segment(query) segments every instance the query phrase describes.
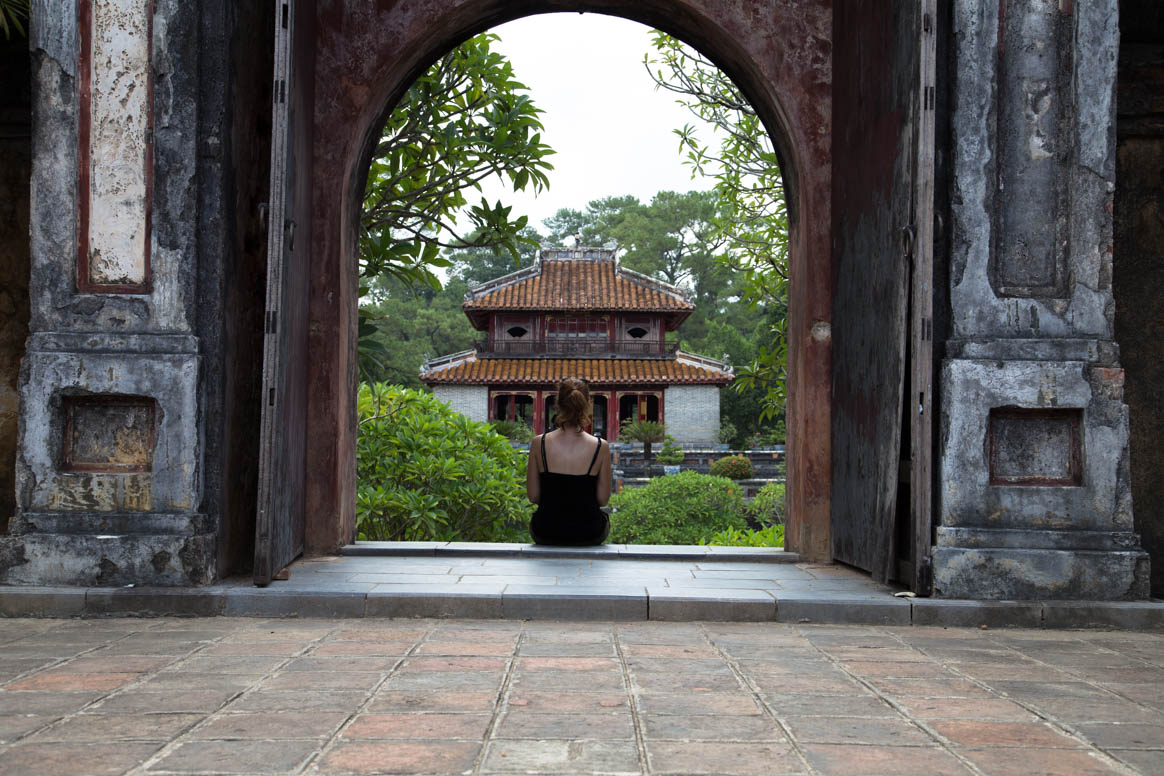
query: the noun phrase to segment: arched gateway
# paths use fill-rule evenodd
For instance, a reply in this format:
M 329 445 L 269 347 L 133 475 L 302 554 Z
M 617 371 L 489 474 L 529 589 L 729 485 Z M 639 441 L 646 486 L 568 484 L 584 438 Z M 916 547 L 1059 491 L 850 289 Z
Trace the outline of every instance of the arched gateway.
M 554 0 L 534 3 L 493 0 L 283 0 L 230 17 L 215 3 L 188 4 L 154 0 L 75 0 L 75 16 L 36 4 L 34 83 L 38 119 L 33 220 L 33 326 L 23 376 L 17 520 L 5 545 L 3 579 L 20 583 L 202 583 L 245 565 L 252 549 L 260 585 L 298 554 L 331 552 L 354 538 L 356 257 L 359 209 L 372 149 L 387 111 L 425 66 L 470 35 L 527 13 L 561 11 L 617 14 L 666 30 L 698 48 L 733 77 L 766 124 L 782 162 L 790 216 L 788 547 L 815 561 L 841 560 L 930 593 L 976 597 L 1134 597 L 1146 594 L 1146 559 L 1133 535 L 1125 477 L 1127 434 L 1109 313 L 1108 201 L 1113 149 L 1109 122 L 1114 0 L 1080 4 L 962 0 L 952 12 L 931 0 Z M 149 96 L 137 112 L 118 114 L 116 85 L 128 79 Z M 1033 25 L 1048 29 L 1054 52 L 1003 43 Z M 97 214 L 112 214 L 125 239 L 111 245 Z M 270 268 L 265 304 L 261 298 L 264 229 Z M 1031 208 L 1041 198 L 1052 204 L 1053 219 Z M 938 71 L 937 47 L 957 67 Z M 1031 121 L 1030 105 L 1054 114 Z M 272 51 L 260 28 L 276 30 Z

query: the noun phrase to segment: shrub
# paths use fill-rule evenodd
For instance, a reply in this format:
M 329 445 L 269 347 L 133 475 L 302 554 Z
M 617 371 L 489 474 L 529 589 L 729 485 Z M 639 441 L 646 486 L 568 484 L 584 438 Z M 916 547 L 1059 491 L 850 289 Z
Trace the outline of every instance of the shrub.
M 731 444 L 738 434 L 736 426 L 729 421 L 722 421 L 717 437 L 719 443 L 724 444 Z
M 608 542 L 638 544 L 696 544 L 703 538 L 724 529 L 745 529 L 743 492 L 739 486 L 725 478 L 684 471 L 672 476 L 653 479 L 645 487 L 625 490 L 611 497 L 611 506 L 615 508 L 611 518 L 612 528 Z
M 474 422 L 456 412 L 430 394 L 397 386 L 362 384 L 358 396 L 359 430 L 357 445 L 357 534 L 362 540 L 505 541 L 523 538 L 532 508 L 524 498 L 524 456 L 485 423 Z
M 512 442 L 527 444 L 532 440 L 533 434 L 532 428 L 528 425 L 519 421 L 505 421 L 492 421 L 492 427 L 495 432 L 507 438 Z
M 782 525 L 785 521 L 785 483 L 772 482 L 762 487 L 746 508 L 746 514 L 750 522 L 760 526 Z
M 648 420 L 634 421 L 628 419 L 623 421 L 619 431 L 619 441 L 637 441 L 643 443 L 644 449 L 644 464 L 649 466 L 650 462 L 652 443 L 662 442 L 665 438 L 665 429 L 663 425 L 657 422 Z
M 709 473 L 714 476 L 724 477 L 734 480 L 751 478 L 754 473 L 750 460 L 745 455 L 734 455 L 717 459 L 709 466 Z
M 773 525 L 763 529 L 751 530 L 727 529 L 711 536 L 705 541 L 701 540 L 701 544 L 728 546 L 767 547 L 784 547 L 784 525 Z
M 685 455 L 682 447 L 676 444 L 671 435 L 666 435 L 664 441 L 663 445 L 656 457 L 659 462 L 665 464 L 679 464 L 683 462 Z

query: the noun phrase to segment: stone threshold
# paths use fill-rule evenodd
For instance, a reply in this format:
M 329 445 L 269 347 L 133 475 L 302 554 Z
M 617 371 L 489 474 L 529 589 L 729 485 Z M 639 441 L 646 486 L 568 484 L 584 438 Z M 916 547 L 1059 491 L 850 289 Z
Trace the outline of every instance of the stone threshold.
M 795 554 L 749 548 L 663 547 L 536 548 L 528 545 L 498 545 L 487 549 L 465 543 L 411 543 L 408 547 L 363 542 L 345 549 L 341 557 L 304 559 L 293 564 L 291 578 L 259 589 L 245 576 L 201 588 L 0 586 L 0 616 L 75 617 L 126 616 L 381 617 L 588 621 L 726 621 L 957 627 L 1112 628 L 1131 630 L 1164 630 L 1164 601 L 984 601 L 920 598 L 895 595 L 895 589 L 876 585 L 866 576 L 842 566 L 769 565 L 795 562 Z M 606 585 L 536 585 L 518 574 L 486 584 L 426 582 L 422 573 L 400 585 L 350 581 L 342 574 L 359 573 L 382 557 L 390 573 L 392 557 L 419 564 L 424 556 L 481 560 L 482 564 L 518 564 L 524 573 L 551 564 L 603 562 Z M 820 575 L 819 586 L 796 589 L 733 589 L 729 587 L 660 586 L 634 579 L 635 573 L 694 562 L 698 571 L 718 575 Z M 626 562 L 626 585 L 609 580 L 624 578 L 618 564 Z M 339 573 L 346 565 L 361 567 Z
M 596 546 L 566 547 L 513 543 L 460 542 L 387 542 L 363 541 L 341 548 L 341 555 L 367 557 L 453 556 L 568 558 L 660 560 L 678 560 L 695 562 L 800 563 L 800 557 L 797 553 L 786 551 L 782 548 L 690 545 L 642 545 L 608 544 Z

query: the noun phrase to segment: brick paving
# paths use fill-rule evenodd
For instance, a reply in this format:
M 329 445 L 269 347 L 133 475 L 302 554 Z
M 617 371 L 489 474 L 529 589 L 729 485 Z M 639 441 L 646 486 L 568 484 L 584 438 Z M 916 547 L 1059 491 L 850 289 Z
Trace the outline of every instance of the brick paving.
M 1129 632 L 750 623 L 595 622 L 369 619 L 216 618 L 0 620 L 0 774 L 517 774 L 1022 774 L 1164 774 L 1164 634 Z

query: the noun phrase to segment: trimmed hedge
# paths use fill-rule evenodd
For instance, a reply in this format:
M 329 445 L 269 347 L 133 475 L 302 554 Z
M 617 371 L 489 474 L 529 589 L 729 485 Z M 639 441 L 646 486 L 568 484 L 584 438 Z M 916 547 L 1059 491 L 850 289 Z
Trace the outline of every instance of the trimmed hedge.
M 644 487 L 625 490 L 611 497 L 612 508 L 610 543 L 643 544 L 681 544 L 694 545 L 719 532 L 730 529 L 745 530 L 747 526 L 744 517 L 744 499 L 742 489 L 729 479 L 687 471 L 683 471 L 674 475 L 653 479 Z

